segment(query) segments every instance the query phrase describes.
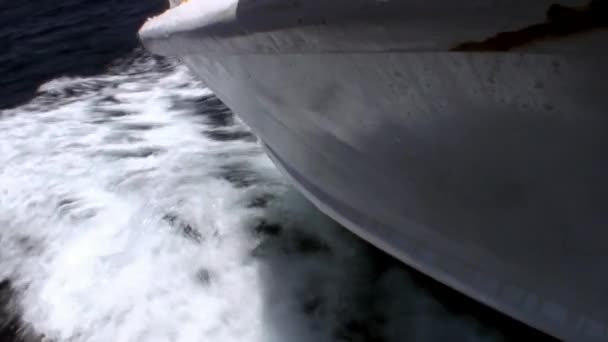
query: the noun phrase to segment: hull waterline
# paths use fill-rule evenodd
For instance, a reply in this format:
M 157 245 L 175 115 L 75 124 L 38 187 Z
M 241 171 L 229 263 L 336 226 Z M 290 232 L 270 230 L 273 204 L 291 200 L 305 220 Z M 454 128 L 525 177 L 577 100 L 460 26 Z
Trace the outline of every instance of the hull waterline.
M 178 56 L 260 137 L 270 157 L 299 190 L 320 209 L 358 235 L 410 265 L 465 294 L 546 333 L 565 340 L 600 341 L 608 339 L 608 276 L 602 271 L 608 263 L 608 179 L 604 176 L 608 165 L 608 100 L 605 83 L 608 79 L 607 54 L 601 49 L 608 39 L 603 27 L 603 2 L 569 1 L 557 7 L 548 1 L 466 1 L 447 5 L 440 0 L 388 2 L 364 1 L 308 2 L 224 0 L 213 2 L 190 0 L 145 23 L 139 34 L 145 46 L 154 53 Z

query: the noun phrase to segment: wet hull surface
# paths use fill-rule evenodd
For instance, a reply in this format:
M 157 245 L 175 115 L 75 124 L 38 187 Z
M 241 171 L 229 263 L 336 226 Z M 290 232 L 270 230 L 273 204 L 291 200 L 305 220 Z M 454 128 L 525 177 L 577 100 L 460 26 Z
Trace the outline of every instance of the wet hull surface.
M 548 4 L 538 1 L 538 9 L 516 12 L 524 7 L 513 6 L 513 15 L 492 12 L 502 1 L 488 2 L 488 8 L 460 5 L 451 20 L 439 21 L 448 11 L 428 12 L 430 24 L 444 23 L 435 30 L 401 21 L 374 22 L 389 10 L 406 12 L 403 4 L 392 8 L 361 0 L 361 6 L 371 11 L 369 23 L 347 10 L 344 21 L 330 9 L 324 12 L 306 11 L 303 20 L 292 25 L 285 24 L 297 8 L 276 7 L 276 25 L 255 21 L 256 6 L 227 1 L 224 10 L 208 9 L 202 22 L 184 20 L 186 26 L 162 23 L 195 2 L 177 7 L 145 25 L 139 35 L 152 52 L 177 55 L 260 137 L 273 161 L 313 203 L 353 232 L 432 277 L 476 299 L 552 335 L 566 340 L 598 341 L 606 338 L 604 325 L 608 320 L 606 285 L 608 281 L 601 268 L 608 260 L 605 247 L 608 182 L 604 176 L 608 160 L 605 151 L 608 144 L 608 105 L 602 80 L 608 79 L 603 53 L 594 47 L 606 38 L 602 31 L 558 39 L 512 51 L 494 51 L 498 46 L 461 43 L 465 36 L 482 37 L 497 26 L 518 28 L 525 20 L 542 19 Z M 471 19 L 468 26 L 461 25 L 467 14 L 485 12 L 480 20 Z M 313 13 L 330 13 L 316 21 Z M 424 14 L 422 5 L 411 6 Z M 490 22 L 493 15 L 503 22 Z M 450 25 L 461 30 L 447 31 Z

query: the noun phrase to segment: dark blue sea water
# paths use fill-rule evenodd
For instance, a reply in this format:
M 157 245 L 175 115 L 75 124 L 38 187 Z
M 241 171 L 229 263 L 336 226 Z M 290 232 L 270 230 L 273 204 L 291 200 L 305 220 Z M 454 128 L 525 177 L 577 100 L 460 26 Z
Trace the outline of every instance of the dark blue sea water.
M 24 0 L 0 2 L 0 40 L 6 48 L 0 54 L 0 322 L 0 341 L 180 341 L 258 341 L 262 342 L 321 341 L 517 341 L 528 338 L 535 341 L 548 339 L 418 274 L 360 240 L 316 210 L 289 186 L 264 154 L 255 137 L 211 92 L 176 61 L 151 56 L 139 47 L 135 32 L 147 17 L 166 8 L 164 1 L 66 0 L 57 2 Z
M 41 83 L 62 75 L 92 75 L 104 71 L 108 64 L 132 50 L 138 42 L 135 33 L 138 28 L 149 15 L 159 12 L 166 7 L 166 1 L 158 0 L 131 1 L 111 0 L 95 1 L 73 0 L 50 1 L 23 0 L 25 1 L 0 1 L 0 41 L 4 46 L 0 58 L 0 108 L 10 107 L 27 100 L 33 96 L 37 88 Z

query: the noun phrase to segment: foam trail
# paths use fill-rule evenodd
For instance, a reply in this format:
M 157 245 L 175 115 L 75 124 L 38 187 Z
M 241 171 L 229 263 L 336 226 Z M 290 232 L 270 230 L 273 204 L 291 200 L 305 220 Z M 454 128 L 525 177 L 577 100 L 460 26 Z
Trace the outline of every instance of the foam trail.
M 376 252 L 319 213 L 285 184 L 248 129 L 181 66 L 137 52 L 112 66 L 107 74 L 83 78 L 59 78 L 41 86 L 37 97 L 28 104 L 0 113 L 0 279 L 9 279 L 23 324 L 55 341 L 212 341 L 217 342 L 240 341 L 443 341 L 447 335 L 438 332 L 440 326 L 458 341 L 496 340 L 501 337 L 470 318 L 453 315 L 423 291 L 414 286 L 407 272 L 399 267 L 378 267 Z

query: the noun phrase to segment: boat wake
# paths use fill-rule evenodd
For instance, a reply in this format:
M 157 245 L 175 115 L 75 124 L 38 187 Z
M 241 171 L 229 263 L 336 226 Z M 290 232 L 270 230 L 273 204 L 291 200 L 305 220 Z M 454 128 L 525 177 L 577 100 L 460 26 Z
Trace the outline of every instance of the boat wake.
M 0 338 L 29 341 L 298 341 L 495 341 L 504 336 L 465 313 L 455 314 L 416 284 L 409 271 L 334 224 L 290 188 L 265 156 L 256 138 L 222 103 L 196 81 L 182 65 L 138 52 L 111 65 L 106 74 L 93 77 L 56 79 L 41 86 L 36 97 L 25 105 L 0 112 L 0 299 Z

